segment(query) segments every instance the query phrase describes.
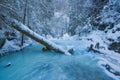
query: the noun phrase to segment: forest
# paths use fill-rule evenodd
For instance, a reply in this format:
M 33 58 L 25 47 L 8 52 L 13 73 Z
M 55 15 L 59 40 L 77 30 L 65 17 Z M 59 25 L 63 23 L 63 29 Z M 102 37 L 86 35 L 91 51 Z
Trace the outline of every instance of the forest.
M 120 0 L 0 0 L 0 80 L 120 80 Z

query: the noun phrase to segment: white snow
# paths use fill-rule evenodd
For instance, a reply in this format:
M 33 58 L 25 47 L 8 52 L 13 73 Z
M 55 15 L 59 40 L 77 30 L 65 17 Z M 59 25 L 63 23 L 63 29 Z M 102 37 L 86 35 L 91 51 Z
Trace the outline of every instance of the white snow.
M 19 51 L 24 48 L 30 45 L 32 42 L 31 40 L 27 40 L 21 48 L 20 43 L 20 41 L 14 40 L 10 41 L 6 40 L 6 42 L 4 46 L 3 46 L 1 50 L 0 48 L 0 55 L 2 56 L 7 53 L 12 52 Z
M 31 30 L 26 26 L 22 24 L 23 23 L 16 21 L 18 20 L 14 20 L 12 21 L 16 24 L 14 25 L 18 25 L 13 27 L 16 29 L 19 29 L 28 33 L 30 34 L 28 35 L 34 35 L 34 37 L 42 41 L 43 41 L 50 46 L 55 50 L 58 51 L 59 50 L 61 52 L 66 54 L 67 55 L 71 55 L 68 51 L 63 48 L 62 47 L 62 46 L 56 44 L 49 40 L 48 40 L 45 38 L 36 33 Z
M 108 64 L 115 70 L 120 72 L 120 54 L 117 53 L 113 51 L 108 50 L 108 47 L 111 42 L 107 40 L 109 39 L 107 38 L 110 38 L 116 41 L 117 41 L 117 38 L 120 37 L 120 31 L 116 31 L 117 28 L 120 28 L 120 24 L 115 25 L 115 27 L 114 28 L 110 30 L 109 29 L 107 33 L 106 33 L 103 31 L 95 30 L 97 31 L 92 31 L 89 35 L 85 36 L 83 36 L 79 38 L 77 35 L 73 36 L 72 37 L 67 34 L 64 34 L 63 37 L 60 38 L 64 41 L 64 40 L 68 40 L 69 44 L 67 48 L 67 49 L 66 49 L 61 46 L 56 44 L 49 40 L 48 39 L 54 40 L 53 39 L 55 38 L 52 38 L 52 37 L 48 35 L 47 37 L 46 35 L 47 39 L 39 35 L 28 28 L 24 25 L 15 20 L 14 22 L 18 25 L 19 25 L 19 28 L 23 30 L 28 32 L 31 35 L 35 35 L 33 36 L 41 40 L 46 42 L 50 45 L 55 49 L 58 49 L 68 55 L 71 55 L 68 51 L 68 48 L 74 48 L 74 50 L 78 50 L 78 54 L 80 49 L 80 51 L 83 50 L 83 51 L 87 50 L 88 46 L 89 48 L 92 43 L 94 46 L 94 48 L 97 43 L 100 43 L 100 49 L 96 49 L 98 50 L 103 53 L 105 53 L 101 55 L 99 54 L 94 54 L 94 53 L 92 54 L 96 56 L 100 58 L 99 59 L 98 63 L 101 67 L 102 64 Z M 19 46 L 15 45 L 13 41 L 7 41 L 3 48 L 4 48 L 3 50 L 3 51 L 0 51 L 1 52 L 5 52 L 4 51 L 5 48 L 5 50 L 10 49 L 7 51 L 11 50 L 11 48 L 16 50 L 20 50 L 21 48 Z M 105 12 L 103 15 L 104 19 L 103 17 L 103 22 L 100 23 L 106 22 L 104 23 L 110 23 L 108 22 L 114 23 L 114 19 L 112 18 L 107 18 L 108 16 Z M 116 76 L 111 73 L 110 73 L 106 71 L 109 74 L 113 76 L 117 79 L 118 79 L 120 78 Z M 59 13 L 55 13 L 55 16 L 58 17 L 62 14 Z M 111 31 L 115 30 L 115 33 L 114 33 Z M 116 13 L 112 14 L 112 16 L 116 15 L 114 14 Z M 75 43 L 75 45 L 72 44 Z M 77 43 L 79 44 L 76 44 Z
M 60 12 L 54 12 L 54 16 L 58 18 L 63 14 Z
M 35 36 L 47 42 L 51 45 L 65 52 L 65 54 L 70 55 L 67 51 L 67 50 L 72 48 L 77 51 L 78 53 L 76 54 L 80 54 L 79 52 L 84 51 L 85 51 L 86 54 L 87 52 L 87 47 L 89 47 L 92 43 L 95 47 L 96 43 L 98 43 L 99 42 L 101 47 L 105 47 L 105 49 L 97 49 L 101 52 L 105 54 L 99 55 L 101 54 L 96 54 L 92 53 L 92 55 L 94 55 L 99 59 L 98 64 L 99 66 L 103 68 L 108 75 L 112 77 L 116 80 L 119 80 L 119 77 L 116 76 L 109 72 L 103 67 L 101 66 L 104 64 L 109 64 L 115 71 L 119 71 L 120 73 L 120 54 L 117 53 L 113 51 L 108 50 L 107 47 L 108 49 L 108 44 L 105 43 L 106 39 L 107 36 L 108 38 L 108 36 L 111 38 L 113 36 L 109 36 L 110 34 L 111 35 L 114 35 L 111 33 L 106 33 L 109 34 L 109 35 L 104 35 L 106 34 L 104 32 L 100 31 L 95 31 L 91 32 L 88 36 L 80 37 L 80 39 L 77 35 L 73 36 L 69 36 L 68 34 L 64 34 L 63 37 L 59 38 L 62 40 L 60 41 L 68 40 L 68 43 L 66 43 L 70 45 L 67 45 L 66 50 L 65 50 L 60 46 L 57 45 L 50 41 L 50 40 L 54 41 L 55 43 L 59 44 L 61 43 L 57 42 L 58 39 L 57 38 L 55 39 L 48 35 L 46 40 L 45 37 L 44 39 L 44 37 L 40 36 L 37 34 L 33 32 L 29 31 L 29 29 L 22 27 L 21 28 L 25 29 Z M 12 48 L 19 49 L 21 48 L 13 44 L 15 43 L 11 41 L 7 41 L 5 45 L 4 44 L 4 48 L 9 49 L 10 49 L 9 46 L 12 46 Z M 115 34 L 116 37 L 119 34 Z M 47 40 L 47 39 L 51 39 L 49 40 Z M 64 43 L 63 43 L 64 45 L 66 44 Z
M 78 37 L 77 35 L 73 36 L 72 37 L 67 34 L 63 35 L 63 37 L 61 38 L 64 42 L 64 40 L 69 40 L 70 44 L 69 42 L 69 46 L 71 46 L 75 51 L 79 52 L 84 51 L 92 44 L 94 45 L 94 49 L 97 42 L 98 43 L 99 41 L 100 45 L 100 49 L 95 49 L 105 54 L 99 54 L 99 53 L 97 54 L 93 53 L 91 54 L 97 57 L 99 61 L 98 60 L 98 65 L 103 68 L 108 75 L 112 77 L 116 80 L 119 80 L 120 78 L 119 76 L 116 76 L 108 71 L 103 67 L 101 66 L 104 64 L 109 64 L 112 68 L 115 72 L 116 71 L 120 72 L 120 54 L 113 51 L 108 50 L 108 45 L 109 47 L 110 41 L 109 44 L 107 38 L 113 38 L 114 40 L 118 39 L 116 38 L 119 37 L 120 32 L 116 31 L 115 33 L 109 32 L 107 34 L 102 31 L 98 31 L 100 30 L 96 31 L 92 31 L 88 36 L 83 36 L 79 38 Z M 73 44 L 75 45 L 70 45 Z M 87 53 L 86 51 L 85 53 Z M 77 54 L 79 54 L 78 52 Z

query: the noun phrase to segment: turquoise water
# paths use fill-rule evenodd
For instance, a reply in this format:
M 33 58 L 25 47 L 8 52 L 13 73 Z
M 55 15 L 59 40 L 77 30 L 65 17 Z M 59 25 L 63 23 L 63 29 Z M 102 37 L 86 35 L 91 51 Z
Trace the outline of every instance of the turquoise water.
M 42 52 L 41 50 L 42 46 L 38 44 L 34 44 L 20 52 L 15 52 L 17 53 L 13 54 L 0 58 L 0 80 L 113 80 L 113 79 L 106 75 L 102 69 L 98 67 L 97 62 L 93 57 L 89 56 L 89 54 L 85 55 L 85 54 L 74 55 L 72 56 L 68 56 L 49 51 L 50 52 Z M 12 65 L 9 67 L 5 67 L 5 65 L 9 62 L 11 62 Z

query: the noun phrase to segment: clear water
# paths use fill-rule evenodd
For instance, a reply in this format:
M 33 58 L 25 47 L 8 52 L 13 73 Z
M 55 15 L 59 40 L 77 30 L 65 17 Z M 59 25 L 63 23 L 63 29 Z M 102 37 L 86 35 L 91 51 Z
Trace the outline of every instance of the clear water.
M 44 52 L 44 54 L 41 50 L 42 46 L 38 44 L 35 44 L 27 48 L 20 52 L 15 52 L 17 53 L 13 54 L 0 58 L 0 80 L 113 80 L 113 79 L 106 75 L 102 69 L 98 67 L 97 62 L 93 57 L 89 56 L 89 54 L 85 55 L 85 54 L 69 56 L 64 55 L 53 52 Z M 9 62 L 11 62 L 12 65 L 9 67 L 5 67 L 5 65 Z

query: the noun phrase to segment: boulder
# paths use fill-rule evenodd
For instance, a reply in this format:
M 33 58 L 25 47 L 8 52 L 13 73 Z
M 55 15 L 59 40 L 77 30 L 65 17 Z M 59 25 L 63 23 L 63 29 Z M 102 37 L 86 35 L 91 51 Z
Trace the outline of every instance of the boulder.
M 110 50 L 114 50 L 116 52 L 120 53 L 120 42 L 112 42 L 114 43 L 110 44 L 108 49 Z

